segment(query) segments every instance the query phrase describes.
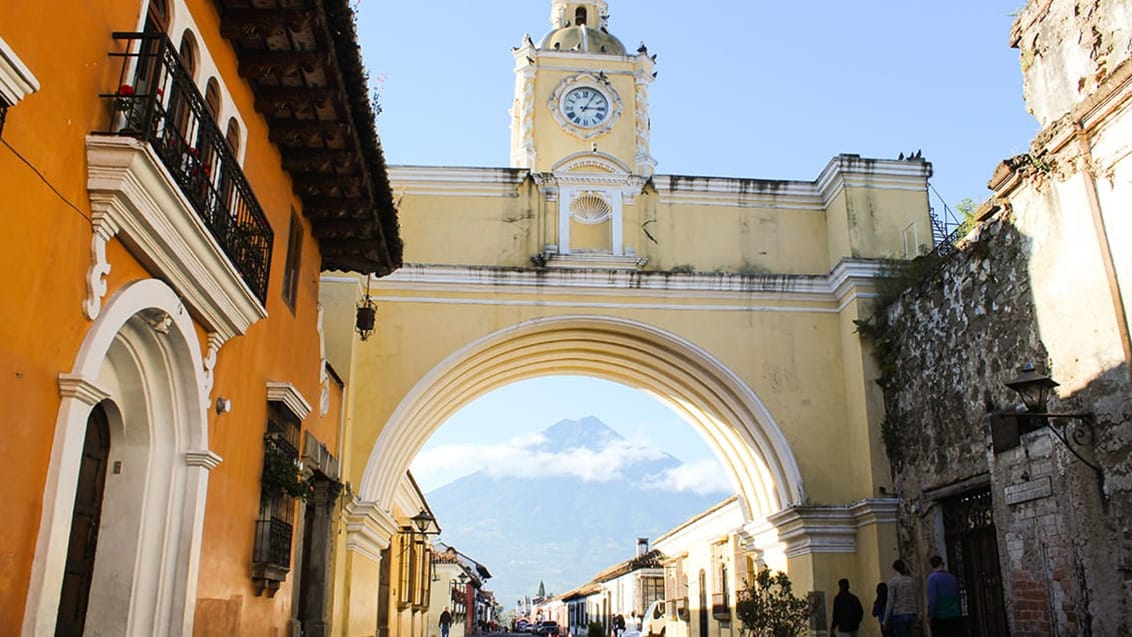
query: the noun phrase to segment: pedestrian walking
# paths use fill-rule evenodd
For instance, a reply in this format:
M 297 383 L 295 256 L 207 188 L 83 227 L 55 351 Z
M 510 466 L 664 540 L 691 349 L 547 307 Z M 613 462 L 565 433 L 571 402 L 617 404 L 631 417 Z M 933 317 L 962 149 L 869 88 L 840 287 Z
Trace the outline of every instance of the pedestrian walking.
M 931 627 L 932 637 L 963 637 L 965 632 L 960 601 L 959 583 L 956 577 L 946 570 L 943 559 L 938 555 L 930 557 L 930 564 L 934 570 L 927 577 L 927 595 L 928 599 L 927 614 Z
M 830 632 L 841 637 L 856 637 L 863 617 L 863 608 L 858 597 L 851 593 L 848 579 L 843 578 L 838 581 L 839 591 L 833 602 L 833 614 L 830 627 Z
M 887 584 L 882 581 L 877 584 L 876 589 L 876 596 L 874 600 L 871 614 L 879 623 L 882 637 L 891 637 L 891 630 L 887 629 L 884 623 L 888 592 Z
M 884 627 L 891 630 L 894 637 L 909 637 L 917 617 L 917 593 L 915 584 L 906 565 L 901 559 L 893 561 L 892 568 L 895 574 L 887 583 L 888 593 L 885 614 Z
M 452 617 L 447 605 L 443 610 L 439 617 L 439 624 L 441 635 L 441 637 L 449 637 L 450 628 L 452 621 Z

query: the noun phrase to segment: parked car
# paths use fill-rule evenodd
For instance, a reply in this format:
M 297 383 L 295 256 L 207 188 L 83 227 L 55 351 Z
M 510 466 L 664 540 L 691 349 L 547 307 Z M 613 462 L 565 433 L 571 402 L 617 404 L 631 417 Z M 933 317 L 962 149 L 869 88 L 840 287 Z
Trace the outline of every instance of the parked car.
M 658 600 L 651 603 L 644 614 L 641 630 L 641 634 L 645 637 L 662 637 L 665 635 L 666 621 L 666 609 L 664 600 Z
M 558 635 L 558 625 L 556 621 L 542 621 L 537 624 L 532 632 L 532 634 L 544 637 L 554 637 Z
M 524 619 L 516 621 L 514 628 L 514 632 L 519 633 L 530 633 L 530 622 Z

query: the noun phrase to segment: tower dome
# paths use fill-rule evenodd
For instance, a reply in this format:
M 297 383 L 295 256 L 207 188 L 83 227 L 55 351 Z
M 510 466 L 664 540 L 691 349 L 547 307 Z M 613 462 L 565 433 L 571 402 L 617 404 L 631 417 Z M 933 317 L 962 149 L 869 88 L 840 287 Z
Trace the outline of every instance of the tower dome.
M 607 5 L 606 0 L 553 0 L 550 21 L 553 29 L 545 35 L 538 44 L 538 49 L 576 52 L 593 54 L 626 55 L 625 46 L 605 28 Z

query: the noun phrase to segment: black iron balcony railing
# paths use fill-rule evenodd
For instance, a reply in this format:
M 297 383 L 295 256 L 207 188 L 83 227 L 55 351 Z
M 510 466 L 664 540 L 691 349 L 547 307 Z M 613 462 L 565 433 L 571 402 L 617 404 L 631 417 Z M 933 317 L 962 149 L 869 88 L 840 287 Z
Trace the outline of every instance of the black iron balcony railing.
M 293 529 L 292 524 L 276 518 L 270 518 L 265 520 L 257 520 L 256 525 L 256 534 L 253 552 L 253 562 L 288 569 L 290 565 L 291 553 L 291 544 Z
M 249 287 L 262 303 L 266 301 L 273 233 L 264 214 L 222 133 L 168 38 L 161 33 L 115 33 L 113 37 L 124 44 L 125 52 L 112 52 L 110 57 L 122 59 L 117 91 L 101 95 L 112 102 L 112 114 L 107 133 L 130 136 L 147 142 L 168 170 L 180 189 Z

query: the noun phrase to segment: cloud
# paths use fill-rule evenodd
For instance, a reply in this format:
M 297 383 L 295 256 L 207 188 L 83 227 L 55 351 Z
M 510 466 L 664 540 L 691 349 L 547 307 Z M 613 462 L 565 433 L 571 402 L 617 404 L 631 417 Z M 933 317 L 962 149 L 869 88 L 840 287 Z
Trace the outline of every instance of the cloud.
M 602 482 L 620 479 L 624 468 L 638 463 L 660 460 L 667 457 L 665 453 L 641 440 L 613 440 L 599 450 L 577 447 L 555 452 L 540 448 L 545 440 L 539 434 L 512 439 L 497 445 L 463 444 L 442 446 L 423 451 L 413 460 L 412 471 L 422 486 L 429 483 L 441 484 L 452 479 L 481 470 L 496 478 L 516 478 L 569 477 L 588 482 Z
M 624 468 L 634 464 L 664 458 L 666 454 L 658 449 L 625 440 L 614 440 L 599 450 L 577 447 L 558 452 L 552 452 L 535 448 L 519 449 L 519 454 L 502 462 L 489 465 L 485 469 L 488 474 L 494 477 L 537 478 L 542 477 L 571 477 L 587 482 L 602 482 L 620 479 Z
M 646 488 L 674 492 L 691 492 L 701 495 L 716 493 L 731 493 L 734 489 L 729 478 L 718 461 L 712 457 L 695 462 L 681 465 L 667 470 L 645 484 Z

